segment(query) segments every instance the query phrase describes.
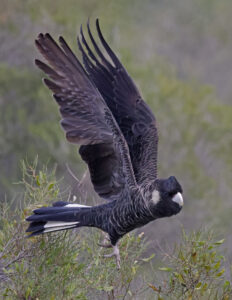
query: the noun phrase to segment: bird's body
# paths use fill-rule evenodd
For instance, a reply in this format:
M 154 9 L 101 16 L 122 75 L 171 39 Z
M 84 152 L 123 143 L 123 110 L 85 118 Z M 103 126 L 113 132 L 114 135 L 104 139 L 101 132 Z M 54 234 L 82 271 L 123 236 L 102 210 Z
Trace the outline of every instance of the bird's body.
M 37 47 L 49 63 L 51 67 L 36 59 L 36 65 L 46 73 L 52 80 L 44 79 L 45 84 L 54 92 L 53 96 L 60 107 L 60 111 L 63 118 L 61 124 L 66 133 L 66 137 L 70 142 L 80 144 L 79 152 L 82 158 L 88 165 L 91 179 L 95 190 L 107 203 L 96 206 L 86 206 L 61 202 L 56 203 L 51 207 L 43 207 L 34 211 L 34 215 L 26 219 L 31 222 L 27 231 L 32 235 L 84 226 L 96 227 L 108 233 L 111 244 L 114 248 L 113 254 L 119 257 L 117 242 L 123 235 L 156 219 L 171 216 L 178 213 L 183 206 L 182 188 L 174 176 L 164 179 L 157 179 L 157 153 L 158 137 L 155 117 L 141 96 L 134 83 L 103 37 L 97 20 L 96 24 L 99 37 L 102 44 L 111 60 L 107 60 L 100 50 L 92 35 L 88 23 L 87 27 L 90 40 L 96 52 L 96 56 L 87 43 L 81 27 L 81 42 L 78 37 L 78 44 L 83 58 L 84 68 L 61 36 L 60 40 L 60 48 L 49 34 L 40 34 L 36 42 Z
M 169 216 L 176 214 L 181 210 L 182 204 L 182 198 L 179 194 L 177 197 L 176 203 L 172 203 L 167 212 L 167 205 L 160 200 L 157 191 L 156 182 L 153 185 L 146 189 L 133 189 L 123 196 L 121 200 L 114 200 L 110 202 L 95 206 L 84 206 L 77 204 L 72 204 L 64 202 L 58 202 L 53 204 L 53 207 L 44 207 L 33 211 L 36 214 L 26 220 L 33 221 L 27 231 L 33 231 L 35 235 L 48 232 L 66 229 L 70 229 L 67 226 L 71 228 L 84 227 L 82 226 L 99 228 L 100 229 L 108 234 L 112 246 L 116 245 L 118 240 L 127 233 L 156 219 Z M 174 181 L 175 185 L 177 182 L 172 176 L 168 181 Z M 39 223 L 39 227 L 35 228 L 35 224 L 37 227 Z M 48 225 L 45 229 L 44 225 Z

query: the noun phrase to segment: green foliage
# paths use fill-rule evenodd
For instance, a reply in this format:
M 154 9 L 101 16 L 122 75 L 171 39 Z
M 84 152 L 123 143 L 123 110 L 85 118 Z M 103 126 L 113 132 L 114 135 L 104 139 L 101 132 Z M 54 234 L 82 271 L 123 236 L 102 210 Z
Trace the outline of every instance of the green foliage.
M 215 242 L 215 240 L 212 232 L 206 231 L 207 232 L 198 231 L 188 235 L 183 230 L 182 243 L 178 244 L 172 254 L 164 253 L 164 257 L 166 260 L 166 266 L 158 269 L 163 273 L 167 273 L 162 282 L 158 285 L 149 284 L 156 294 L 158 299 L 190 299 L 216 299 L 229 300 L 232 296 L 232 289 L 230 281 L 227 280 L 225 274 L 225 257 L 220 252 L 218 248 L 220 246 L 224 243 L 224 239 Z M 162 275 L 159 271 L 159 276 L 162 277 Z
M 27 208 L 30 203 L 34 204 L 36 203 L 40 203 L 40 205 L 47 206 L 56 200 L 59 195 L 59 188 L 58 183 L 55 178 L 55 174 L 56 168 L 49 172 L 47 167 L 43 166 L 41 170 L 39 170 L 38 165 L 38 158 L 37 156 L 32 164 L 28 163 L 29 162 L 22 161 L 22 181 L 18 184 L 23 184 L 25 188 L 24 200 L 27 204 Z
M 139 276 L 139 270 L 151 260 L 153 256 L 148 258 L 141 257 L 146 247 L 142 235 L 138 236 L 131 234 L 122 239 L 120 246 L 121 256 L 121 268 L 118 272 L 114 259 L 107 259 L 103 257 L 105 251 L 98 246 L 101 236 L 99 231 L 86 229 L 52 234 L 30 238 L 25 237 L 26 222 L 24 220 L 36 207 L 49 204 L 60 199 L 61 195 L 54 171 L 49 173 L 45 167 L 39 170 L 37 159 L 31 164 L 22 162 L 23 176 L 22 182 L 25 188 L 25 194 L 24 201 L 19 208 L 9 209 L 9 204 L 5 202 L 2 206 L 0 220 L 0 265 L 2 270 L 1 274 L 0 289 L 2 295 L 7 299 L 94 299 L 102 299 L 102 297 L 112 299 L 123 299 L 128 293 L 132 294 L 137 292 L 137 287 L 131 287 L 133 280 Z
M 120 241 L 121 269 L 117 270 L 115 260 L 103 258 L 103 254 L 109 251 L 99 247 L 98 243 L 101 238 L 101 233 L 95 229 L 84 229 L 48 234 L 27 239 L 25 232 L 27 224 L 24 220 L 34 209 L 42 205 L 49 205 L 53 202 L 68 197 L 69 191 L 61 192 L 59 183 L 55 177 L 55 169 L 49 172 L 46 167 L 39 168 L 37 159 L 32 164 L 22 162 L 23 177 L 21 183 L 25 187 L 24 200 L 20 203 L 11 205 L 6 202 L 2 203 L 0 220 L 0 292 L 4 299 L 42 299 L 127 299 L 150 299 L 149 297 L 160 299 L 218 299 L 229 300 L 232 296 L 231 283 L 226 279 L 225 264 L 225 258 L 218 248 L 223 244 L 224 240 L 215 241 L 212 232 L 198 232 L 187 235 L 184 231 L 181 241 L 176 247 L 172 255 L 169 250 L 164 252 L 165 264 L 160 262 L 154 253 L 146 254 L 147 244 L 143 237 L 143 232 L 139 235 L 133 234 L 128 234 Z

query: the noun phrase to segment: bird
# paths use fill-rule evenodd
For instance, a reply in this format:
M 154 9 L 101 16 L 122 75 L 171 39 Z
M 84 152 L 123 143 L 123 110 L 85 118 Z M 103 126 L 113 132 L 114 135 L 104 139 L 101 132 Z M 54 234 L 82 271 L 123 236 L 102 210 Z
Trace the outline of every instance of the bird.
M 49 33 L 40 33 L 35 41 L 35 45 L 48 64 L 35 58 L 35 65 L 44 72 L 48 78 L 43 79 L 44 83 L 52 92 L 61 114 L 61 125 L 69 142 L 78 145 L 81 158 L 87 165 L 95 192 L 104 200 L 103 204 L 90 206 L 62 201 L 55 202 L 49 207 L 42 207 L 34 210 L 32 215 L 25 220 L 30 222 L 27 231 L 30 237 L 46 233 L 82 227 L 94 227 L 100 229 L 107 235 L 109 242 L 100 245 L 104 247 L 113 247 L 113 252 L 105 257 L 115 256 L 117 268 L 120 268 L 120 254 L 118 244 L 120 239 L 129 232 L 159 218 L 170 217 L 179 213 L 183 205 L 183 189 L 174 175 L 167 178 L 158 178 L 157 170 L 158 138 L 157 122 L 153 113 L 144 100 L 136 85 L 122 64 L 105 39 L 100 28 L 99 19 L 95 21 L 98 43 L 92 34 L 89 19 L 86 26 L 89 43 L 87 41 L 81 24 L 77 43 L 82 59 L 82 63 L 76 56 L 62 36 L 59 37 L 59 45 Z

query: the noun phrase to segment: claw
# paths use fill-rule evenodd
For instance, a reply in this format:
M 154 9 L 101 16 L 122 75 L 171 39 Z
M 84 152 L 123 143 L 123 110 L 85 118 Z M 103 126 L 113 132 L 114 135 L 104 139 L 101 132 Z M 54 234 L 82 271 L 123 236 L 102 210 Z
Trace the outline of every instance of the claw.
M 119 249 L 117 245 L 116 243 L 116 245 L 111 247 L 113 247 L 113 252 L 110 254 L 104 255 L 105 258 L 111 258 L 109 257 L 115 256 L 116 260 L 116 264 L 118 269 L 120 269 L 120 254 Z

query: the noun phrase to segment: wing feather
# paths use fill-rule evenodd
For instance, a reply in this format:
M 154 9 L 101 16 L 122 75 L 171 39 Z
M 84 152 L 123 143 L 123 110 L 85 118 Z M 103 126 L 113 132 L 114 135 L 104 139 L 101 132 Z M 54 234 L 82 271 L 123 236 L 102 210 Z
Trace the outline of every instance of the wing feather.
M 121 193 L 125 194 L 125 190 L 126 186 L 137 185 L 135 180 L 130 158 L 128 146 L 114 118 L 101 95 L 93 83 L 89 80 L 88 75 L 77 58 L 62 37 L 59 37 L 60 47 L 49 34 L 40 34 L 35 42 L 38 49 L 48 62 L 50 66 L 39 60 L 35 60 L 36 65 L 44 72 L 48 75 L 50 79 L 45 78 L 44 83 L 53 91 L 53 95 L 60 108 L 60 112 L 62 117 L 61 124 L 66 134 L 66 138 L 70 142 L 82 145 L 80 149 L 80 153 L 84 161 L 88 164 L 92 181 L 95 189 L 99 195 L 108 199 L 113 199 L 120 198 Z
M 157 178 L 157 159 L 158 137 L 156 122 L 155 118 L 151 110 L 143 100 L 141 95 L 133 81 L 115 54 L 105 40 L 101 32 L 98 19 L 97 18 L 96 23 L 97 31 L 101 44 L 111 60 L 111 62 L 106 58 L 94 39 L 90 29 L 89 22 L 87 24 L 87 30 L 91 43 L 96 53 L 95 55 L 91 49 L 85 38 L 82 27 L 80 31 L 81 41 L 78 37 L 78 45 L 81 52 L 85 69 L 92 81 L 96 86 L 103 97 L 115 118 L 129 146 L 130 154 L 136 179 L 139 184 L 146 184 Z

